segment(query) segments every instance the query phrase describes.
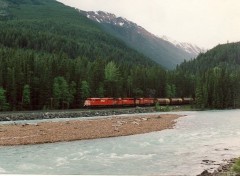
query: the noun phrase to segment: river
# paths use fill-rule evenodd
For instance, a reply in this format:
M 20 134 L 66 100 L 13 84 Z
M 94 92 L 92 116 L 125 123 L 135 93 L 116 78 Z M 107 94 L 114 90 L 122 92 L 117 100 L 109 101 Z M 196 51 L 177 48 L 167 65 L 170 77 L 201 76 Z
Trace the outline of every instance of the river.
M 0 147 L 0 174 L 50 174 L 54 175 L 65 174 L 76 175 L 74 174 L 87 175 L 138 175 L 142 174 L 147 175 L 196 175 L 200 173 L 205 169 L 213 169 L 218 167 L 218 165 L 228 159 L 240 156 L 240 110 L 225 110 L 221 111 L 175 112 L 175 114 L 184 114 L 188 116 L 178 118 L 175 128 L 158 132 L 122 137 L 59 143 L 23 146 Z M 204 160 L 210 160 L 211 162 L 207 164 Z

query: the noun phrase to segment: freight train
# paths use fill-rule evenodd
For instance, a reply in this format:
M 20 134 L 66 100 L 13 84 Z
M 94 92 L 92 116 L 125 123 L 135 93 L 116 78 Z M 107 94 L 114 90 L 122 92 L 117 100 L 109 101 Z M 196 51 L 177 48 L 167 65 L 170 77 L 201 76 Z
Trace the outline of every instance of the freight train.
M 84 103 L 84 107 L 90 107 L 88 108 L 95 107 L 123 107 L 146 106 L 150 106 L 154 105 L 158 103 L 160 105 L 181 105 L 192 104 L 194 100 L 192 99 L 194 98 L 87 98 Z

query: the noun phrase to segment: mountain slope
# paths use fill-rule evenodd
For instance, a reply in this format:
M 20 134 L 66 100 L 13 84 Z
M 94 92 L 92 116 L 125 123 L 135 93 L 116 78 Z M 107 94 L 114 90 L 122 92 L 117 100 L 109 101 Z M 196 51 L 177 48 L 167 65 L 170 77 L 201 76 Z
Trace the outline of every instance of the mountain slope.
M 165 36 L 160 37 L 164 40 L 168 41 L 174 45 L 178 48 L 179 48 L 185 51 L 191 55 L 195 58 L 197 56 L 198 56 L 199 53 L 204 53 L 205 51 L 205 49 L 201 48 L 194 44 L 183 42 L 179 42 L 170 38 L 166 36 Z
M 222 44 L 217 46 L 203 54 L 204 53 L 201 54 L 195 59 L 188 62 L 182 63 L 179 68 L 186 70 L 195 74 L 198 73 L 203 73 L 206 71 L 215 67 L 221 67 L 226 66 L 230 68 L 232 67 L 236 67 L 240 65 L 240 42 L 236 42 L 238 43 L 234 43 Z
M 230 43 L 217 46 L 204 54 L 200 54 L 197 58 L 191 61 L 182 63 L 177 69 L 176 71 L 182 75 L 182 77 L 188 77 L 188 80 L 195 80 L 185 84 L 188 85 L 186 86 L 195 88 L 192 93 L 196 98 L 196 103 L 199 108 L 212 108 L 216 109 L 233 108 L 240 108 L 240 46 L 240 42 L 235 43 Z
M 101 24 L 104 30 L 125 42 L 130 47 L 135 49 L 154 60 L 156 62 L 160 64 L 169 69 L 173 69 L 178 64 L 179 64 L 185 60 L 188 60 L 197 56 L 198 53 L 194 52 L 190 52 L 188 47 L 188 52 L 184 49 L 182 47 L 176 46 L 170 42 L 166 40 L 160 38 L 150 33 L 143 28 L 134 23 L 129 21 L 126 19 L 120 17 L 116 17 L 114 14 L 106 13 L 101 11 L 95 12 L 89 12 L 81 11 L 81 13 L 85 14 L 88 18 L 93 20 Z
M 66 6 L 53 0 L 0 0 L 1 7 L 0 14 L 0 99 L 0 110 L 19 110 L 42 109 L 50 109 L 79 108 L 87 97 L 135 97 L 164 96 L 166 80 L 165 77 L 166 72 L 158 65 L 145 56 L 130 48 L 123 42 L 107 33 L 96 23 L 79 13 L 78 10 Z
M 146 58 L 134 51 L 129 49 L 125 44 L 110 36 L 106 33 L 97 25 L 82 15 L 76 10 L 74 9 L 52 0 L 1 0 L 0 2 L 5 4 L 5 15 L 2 15 L 2 18 L 11 19 L 6 22 L 4 21 L 0 24 L 1 26 L 0 43 L 9 47 L 15 47 L 46 51 L 50 53 L 62 52 L 66 54 L 71 58 L 75 58 L 78 56 L 86 56 L 91 59 L 102 58 L 109 58 L 109 53 L 118 50 L 125 57 L 120 57 L 118 56 L 114 57 L 115 60 L 127 58 L 126 61 L 133 59 L 132 61 L 150 63 L 147 58 Z M 5 34 L 12 31 L 12 36 Z M 15 42 L 16 38 L 22 41 Z M 57 40 L 57 42 L 53 42 L 53 40 Z

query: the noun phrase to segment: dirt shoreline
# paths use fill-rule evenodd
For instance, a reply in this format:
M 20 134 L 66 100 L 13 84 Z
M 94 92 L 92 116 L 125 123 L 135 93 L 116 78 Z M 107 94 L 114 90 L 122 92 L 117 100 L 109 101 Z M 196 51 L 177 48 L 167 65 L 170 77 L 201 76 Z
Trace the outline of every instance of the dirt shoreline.
M 20 124 L 0 125 L 0 146 L 23 145 L 35 144 L 50 143 L 68 141 L 82 140 L 91 139 L 112 137 L 123 136 L 146 133 L 172 128 L 176 122 L 175 120 L 182 115 L 168 114 L 162 115 L 140 115 L 131 117 L 127 116 L 111 116 L 108 118 L 97 119 L 87 120 L 72 120 L 61 122 L 44 122 L 33 124 Z

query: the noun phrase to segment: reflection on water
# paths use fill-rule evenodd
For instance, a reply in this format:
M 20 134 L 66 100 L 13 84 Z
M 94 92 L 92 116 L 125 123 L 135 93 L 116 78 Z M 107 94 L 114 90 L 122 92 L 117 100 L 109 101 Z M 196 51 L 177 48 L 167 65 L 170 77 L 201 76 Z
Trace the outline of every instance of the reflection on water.
M 227 111 L 184 112 L 177 113 L 179 114 L 186 114 L 189 116 L 179 118 L 175 128 L 159 132 L 123 137 L 101 139 L 61 143 L 26 146 L 8 147 L 0 147 L 0 174 L 81 174 L 105 174 L 103 175 L 112 174 L 134 175 L 144 174 L 187 175 L 197 175 L 205 169 L 216 168 L 224 159 L 228 159 L 240 155 L 240 117 L 239 119 L 240 110 L 231 110 Z M 202 160 L 211 160 L 212 162 L 208 165 Z

